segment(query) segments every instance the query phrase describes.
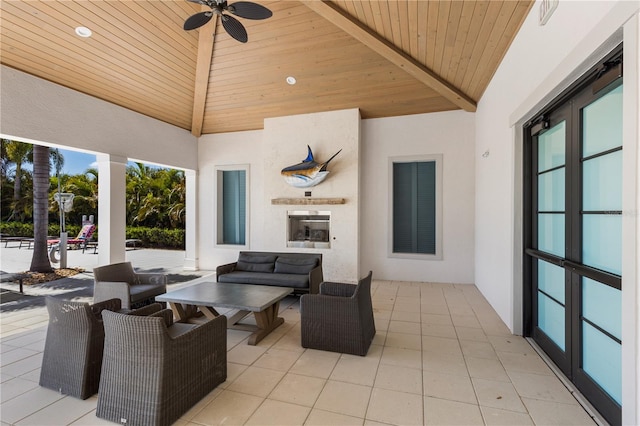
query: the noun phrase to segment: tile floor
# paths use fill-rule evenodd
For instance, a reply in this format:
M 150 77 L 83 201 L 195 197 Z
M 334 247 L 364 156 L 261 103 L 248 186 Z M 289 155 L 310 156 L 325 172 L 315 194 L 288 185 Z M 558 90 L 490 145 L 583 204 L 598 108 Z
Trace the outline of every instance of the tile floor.
M 363 357 L 305 349 L 300 346 L 299 304 L 297 297 L 286 298 L 280 306 L 286 323 L 256 346 L 246 345 L 247 332 L 228 330 L 228 379 L 179 419 L 178 425 L 246 424 L 251 425 L 516 425 L 586 425 L 595 423 L 524 338 L 511 334 L 475 286 L 374 281 L 373 296 L 377 334 L 367 356 Z M 2 425 L 45 425 L 60 424 L 87 425 L 110 424 L 95 417 L 97 395 L 83 402 L 37 386 L 45 335 L 46 311 L 39 309 L 1 314 L 2 337 L 0 341 L 0 414 Z

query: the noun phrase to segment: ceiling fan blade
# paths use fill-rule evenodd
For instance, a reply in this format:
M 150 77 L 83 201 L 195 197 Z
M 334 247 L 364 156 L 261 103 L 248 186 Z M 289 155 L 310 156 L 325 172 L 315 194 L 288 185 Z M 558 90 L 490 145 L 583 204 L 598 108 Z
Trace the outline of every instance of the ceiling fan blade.
M 222 25 L 229 35 L 238 41 L 245 43 L 248 41 L 247 33 L 243 25 L 236 19 L 231 16 L 222 14 Z
M 184 30 L 192 30 L 200 27 L 210 21 L 213 15 L 213 12 L 207 11 L 205 12 L 201 12 L 193 15 L 188 18 L 185 22 L 183 26 Z
M 189 2 L 200 4 L 207 5 L 201 1 L 203 0 L 186 0 Z
M 259 4 L 251 2 L 245 1 L 240 1 L 232 4 L 227 7 L 228 11 L 242 18 L 258 20 L 266 19 L 272 16 L 272 12 L 267 8 Z

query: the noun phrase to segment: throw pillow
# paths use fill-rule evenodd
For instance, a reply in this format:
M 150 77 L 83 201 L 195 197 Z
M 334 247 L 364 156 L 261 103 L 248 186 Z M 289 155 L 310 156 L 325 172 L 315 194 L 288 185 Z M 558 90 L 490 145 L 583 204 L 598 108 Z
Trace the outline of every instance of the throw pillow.
M 274 261 L 276 260 L 276 256 L 270 255 L 262 255 L 252 256 L 245 253 L 240 253 L 237 264 L 235 269 L 240 271 L 259 272 L 274 272 Z
M 307 274 L 317 266 L 317 259 L 313 258 L 298 258 L 278 257 L 275 264 L 275 273 L 294 274 Z

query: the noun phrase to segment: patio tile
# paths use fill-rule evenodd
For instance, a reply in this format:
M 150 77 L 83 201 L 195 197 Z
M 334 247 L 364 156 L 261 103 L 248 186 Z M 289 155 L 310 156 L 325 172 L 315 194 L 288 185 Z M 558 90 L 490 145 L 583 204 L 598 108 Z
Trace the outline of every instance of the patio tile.
M 387 332 L 386 346 L 391 347 L 403 348 L 406 349 L 421 350 L 422 346 L 421 336 L 412 334 L 391 332 Z
M 422 315 L 427 314 L 431 314 L 444 315 L 449 316 L 450 314 L 448 308 L 444 302 L 440 304 L 435 304 L 431 301 L 428 303 L 421 303 L 421 311 Z
M 79 419 L 70 424 L 76 426 L 100 426 L 104 425 L 105 426 L 110 425 L 112 426 L 114 423 L 97 417 L 95 414 L 95 409 Z
M 481 328 L 465 327 L 455 327 L 455 329 L 458 339 L 463 340 L 477 341 L 488 342 L 488 339 L 484 332 Z
M 96 409 L 97 400 L 95 397 L 85 400 L 78 399 L 66 396 L 45 407 L 40 410 L 16 423 L 18 425 L 32 425 L 37 426 L 47 424 L 51 425 L 56 424 L 69 424 L 81 418 Z
M 422 397 L 418 395 L 377 388 L 373 388 L 370 401 L 365 418 L 385 423 L 403 425 L 421 425 L 423 422 L 423 416 Z
M 423 352 L 423 370 L 441 373 L 457 375 L 468 377 L 469 375 L 465 361 L 461 353 L 456 354 Z
M 422 336 L 422 348 L 425 353 L 457 355 L 461 355 L 460 342 L 455 338 L 449 338 L 434 336 Z
M 217 386 L 224 388 L 228 387 L 234 381 L 248 368 L 246 365 L 238 364 L 227 361 L 227 376 L 226 381 Z
M 457 337 L 455 329 L 452 325 L 444 325 L 428 324 L 422 323 L 422 335 L 425 336 L 441 337 L 454 339 Z
M 452 314 L 451 316 L 454 326 L 459 327 L 463 327 L 482 328 L 480 324 L 474 315 L 456 315 Z
M 190 420 L 196 423 L 206 425 L 237 424 L 244 424 L 251 416 L 265 399 L 259 397 L 231 391 L 225 390 L 208 404 L 197 414 Z
M 10 378 L 12 379 L 3 382 L 0 386 L 0 399 L 2 403 L 14 398 L 34 388 L 38 387 L 38 384 L 31 381 L 25 380 L 21 378 Z
M 594 425 L 596 424 L 592 418 L 588 416 L 584 409 L 578 405 L 574 404 L 565 404 L 554 402 L 525 398 L 521 398 L 535 424 L 551 426 L 554 425 L 571 426 L 573 425 L 577 426 Z
M 267 399 L 263 403 L 254 413 L 245 424 L 258 426 L 263 425 L 283 426 L 292 425 L 303 425 L 311 409 L 308 407 Z
M 414 312 L 393 309 L 390 320 L 421 323 L 421 315 L 419 310 Z
M 500 336 L 490 335 L 487 337 L 497 352 L 528 354 L 534 355 L 536 353 L 532 346 L 527 341 L 527 340 L 520 336 L 511 335 L 507 336 Z
M 421 322 L 424 324 L 435 325 L 439 325 L 452 326 L 453 323 L 449 314 L 443 314 L 421 313 Z
M 13 424 L 60 399 L 66 397 L 52 390 L 46 389 L 39 386 L 18 396 L 2 404 L 2 409 L 0 415 L 2 421 Z
M 270 348 L 259 358 L 252 364 L 257 367 L 273 369 L 285 372 L 289 370 L 300 356 L 301 352 L 295 352 L 274 348 Z
M 34 355 L 38 354 L 38 351 L 31 350 L 18 347 L 10 351 L 8 351 L 2 354 L 2 357 L 0 357 L 0 367 L 4 367 L 12 363 L 16 362 Z
M 361 418 L 344 415 L 314 408 L 311 411 L 304 425 L 313 426 L 359 426 L 363 425 L 364 420 Z
M 422 368 L 422 352 L 416 350 L 388 347 L 384 347 L 380 362 L 380 364 L 393 365 L 419 369 Z
M 424 397 L 424 425 L 458 425 L 462 426 L 473 425 L 483 425 L 484 423 L 479 407 L 477 405 L 430 397 Z
M 483 406 L 481 409 L 483 416 L 486 425 L 493 426 L 526 426 L 534 424 L 528 413 L 520 413 Z
M 362 385 L 373 386 L 379 362 L 379 359 L 369 359 L 358 357 L 358 358 L 342 356 L 338 361 L 330 377 L 331 380 L 335 380 Z
M 540 357 L 536 354 L 501 352 L 497 352 L 498 357 L 508 373 L 515 372 L 519 372 L 549 375 L 554 375 L 551 370 Z
M 280 380 L 284 377 L 284 373 L 279 371 L 250 366 L 234 381 L 226 388 L 231 391 L 244 393 L 257 396 L 264 398 L 273 390 Z
M 391 320 L 389 324 L 388 332 L 395 332 L 413 334 L 421 334 L 421 324 L 418 322 L 413 322 L 399 321 Z
M 320 409 L 350 416 L 364 418 L 372 389 L 371 387 L 329 380 L 322 391 L 314 407 Z
M 445 399 L 474 404 L 477 404 L 476 396 L 470 378 L 466 376 L 437 373 L 436 372 L 424 371 L 423 376 L 424 396 L 430 396 L 438 398 Z
M 269 396 L 270 399 L 311 407 L 314 405 L 320 393 L 324 387 L 326 380 L 318 378 L 288 373 L 279 383 Z
M 576 400 L 563 384 L 554 376 L 514 372 L 511 372 L 509 375 L 514 386 L 521 396 L 534 399 L 538 399 L 569 404 L 577 404 Z
M 374 388 L 380 388 L 402 392 L 414 393 L 415 394 L 422 395 L 422 381 L 421 370 L 404 367 L 389 365 L 380 365 L 375 379 Z
M 332 372 L 340 357 L 340 354 L 336 353 L 307 349 L 296 361 L 289 372 L 304 375 L 326 379 L 328 379 Z
M 493 359 L 469 357 L 465 357 L 465 359 L 469 373 L 472 378 L 479 378 L 497 381 L 509 382 L 511 381 L 504 368 L 499 360 Z
M 474 378 L 472 381 L 480 406 L 484 406 L 512 411 L 519 412 L 527 412 L 514 386 L 510 383 Z
M 464 340 L 460 340 L 460 344 L 464 357 L 470 357 L 492 359 L 498 360 L 498 357 L 492 345 L 488 341 L 482 342 L 483 341 Z
M 43 354 L 41 353 L 38 353 L 16 361 L 8 365 L 2 367 L 2 372 L 7 375 L 17 377 L 30 372 L 41 367 Z
M 248 345 L 243 343 L 236 346 L 232 349 L 227 352 L 227 358 L 229 362 L 246 365 L 251 365 L 265 353 L 267 349 L 263 347 L 257 346 Z

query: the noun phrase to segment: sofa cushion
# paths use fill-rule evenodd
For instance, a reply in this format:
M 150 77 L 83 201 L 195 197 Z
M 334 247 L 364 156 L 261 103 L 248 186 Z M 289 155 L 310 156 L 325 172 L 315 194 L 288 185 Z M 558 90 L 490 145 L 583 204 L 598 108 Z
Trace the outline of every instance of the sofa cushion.
M 244 253 L 240 253 L 235 269 L 238 271 L 261 272 L 274 272 L 274 263 L 276 259 L 276 255 L 255 255 L 255 256 Z
M 141 300 L 149 299 L 158 295 L 166 293 L 164 286 L 153 285 L 147 284 L 130 285 L 131 303 Z
M 305 275 L 310 273 L 317 265 L 317 260 L 314 258 L 293 258 L 281 256 L 276 259 L 274 271 L 275 273 L 290 274 L 296 274 Z
M 240 271 L 233 271 L 233 272 L 221 275 L 217 278 L 219 282 L 265 285 L 299 288 L 309 288 L 309 282 L 308 275 L 283 274 L 277 273 L 256 272 Z

